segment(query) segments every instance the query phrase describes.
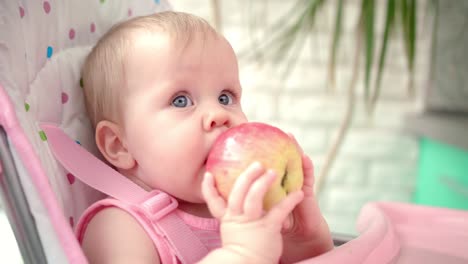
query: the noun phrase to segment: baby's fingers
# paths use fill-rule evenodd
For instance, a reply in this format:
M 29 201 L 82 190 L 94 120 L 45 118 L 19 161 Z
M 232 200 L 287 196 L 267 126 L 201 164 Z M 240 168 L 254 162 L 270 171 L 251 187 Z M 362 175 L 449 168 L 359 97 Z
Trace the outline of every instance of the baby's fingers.
M 291 193 L 284 199 L 270 210 L 267 215 L 268 220 L 272 222 L 273 224 L 278 226 L 281 229 L 283 223 L 296 206 L 301 202 L 304 196 L 303 192 L 301 191 L 298 191 Z
M 306 193 L 303 193 L 307 196 L 314 195 L 314 191 L 313 188 L 315 181 L 313 164 L 311 160 L 307 155 L 303 155 L 302 158 L 303 169 L 304 175 L 304 184 L 302 190 Z
M 244 206 L 244 213 L 250 220 L 256 219 L 262 216 L 263 212 L 263 201 L 266 193 L 271 186 L 274 181 L 276 177 L 276 173 L 272 170 L 268 170 L 268 171 L 258 178 L 252 185 L 245 199 Z
M 243 214 L 244 209 L 244 205 L 246 196 L 254 181 L 264 173 L 264 169 L 262 165 L 258 162 L 254 162 L 243 172 L 241 174 L 236 180 L 230 194 L 228 198 L 228 204 L 227 206 L 230 212 L 235 215 Z
M 222 197 L 219 194 L 214 184 L 214 178 L 212 174 L 206 171 L 204 179 L 202 183 L 202 193 L 206 203 L 212 215 L 217 218 L 221 218 L 224 215 L 226 207 L 226 203 Z

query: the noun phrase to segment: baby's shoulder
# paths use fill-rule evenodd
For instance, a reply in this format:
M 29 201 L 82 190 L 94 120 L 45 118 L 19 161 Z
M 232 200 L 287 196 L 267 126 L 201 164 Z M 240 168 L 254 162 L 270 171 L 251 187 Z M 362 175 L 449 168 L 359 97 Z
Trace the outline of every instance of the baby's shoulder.
M 117 235 L 129 232 L 133 232 L 139 229 L 143 230 L 134 217 L 124 210 L 118 207 L 110 206 L 112 207 L 107 207 L 100 210 L 94 215 L 88 224 L 87 228 L 87 232 L 92 231 L 104 232 L 108 232 Z M 117 227 L 119 229 L 113 229 Z
M 82 248 L 90 263 L 128 263 L 155 263 L 159 263 L 159 257 L 152 241 L 143 228 L 134 217 L 124 210 L 117 207 L 108 207 L 101 210 L 94 215 L 90 221 L 85 231 L 82 243 Z

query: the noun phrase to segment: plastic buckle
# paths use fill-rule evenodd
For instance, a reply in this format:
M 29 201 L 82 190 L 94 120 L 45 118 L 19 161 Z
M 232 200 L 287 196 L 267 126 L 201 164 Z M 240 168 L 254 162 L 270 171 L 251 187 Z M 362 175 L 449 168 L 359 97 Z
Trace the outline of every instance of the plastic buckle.
M 149 193 L 149 197 L 139 206 L 151 221 L 157 221 L 165 216 L 170 213 L 178 207 L 178 203 L 176 199 L 163 192 L 155 190 Z

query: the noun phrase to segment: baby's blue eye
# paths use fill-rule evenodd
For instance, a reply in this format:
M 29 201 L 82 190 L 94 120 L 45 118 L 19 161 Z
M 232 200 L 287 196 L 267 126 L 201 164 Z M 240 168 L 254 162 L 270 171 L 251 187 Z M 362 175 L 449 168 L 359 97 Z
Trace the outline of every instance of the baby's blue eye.
M 189 97 L 185 95 L 180 95 L 176 97 L 172 100 L 172 105 L 175 107 L 179 107 L 181 108 L 193 105 L 193 103 Z
M 221 94 L 218 98 L 219 103 L 225 105 L 229 105 L 234 103 L 233 96 L 227 93 L 222 93 L 224 94 Z

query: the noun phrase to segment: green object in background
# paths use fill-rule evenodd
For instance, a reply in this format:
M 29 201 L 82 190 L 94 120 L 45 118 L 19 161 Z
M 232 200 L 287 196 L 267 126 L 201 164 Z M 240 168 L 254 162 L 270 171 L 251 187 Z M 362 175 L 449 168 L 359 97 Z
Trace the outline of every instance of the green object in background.
M 468 209 L 468 150 L 465 150 L 423 137 L 420 141 L 420 152 L 419 171 L 414 202 L 419 204 L 460 209 Z

